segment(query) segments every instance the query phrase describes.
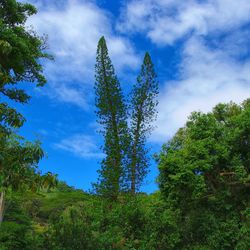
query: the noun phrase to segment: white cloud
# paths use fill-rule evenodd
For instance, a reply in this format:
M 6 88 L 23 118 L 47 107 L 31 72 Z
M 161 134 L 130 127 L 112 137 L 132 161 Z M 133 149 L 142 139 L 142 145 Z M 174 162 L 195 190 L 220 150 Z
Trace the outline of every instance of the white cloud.
M 104 157 L 104 154 L 100 152 L 100 150 L 93 138 L 87 135 L 78 134 L 62 140 L 61 142 L 54 144 L 55 148 L 67 151 L 73 153 L 75 156 L 83 158 L 100 158 Z
M 200 35 L 206 35 L 215 32 L 227 31 L 237 27 L 250 20 L 250 0 L 239 0 L 235 1 L 229 0 L 209 0 L 205 1 L 191 0 L 139 0 L 132 0 L 127 4 L 122 13 L 120 22 L 117 26 L 118 30 L 126 32 L 144 32 L 151 40 L 151 41 L 159 45 L 168 44 L 173 44 L 176 40 L 181 38 L 191 32 Z
M 141 33 L 150 39 L 152 43 L 162 46 L 174 46 L 177 40 L 182 39 L 184 48 L 181 52 L 181 60 L 178 73 L 178 79 L 174 81 L 165 81 L 160 91 L 159 108 L 159 118 L 157 122 L 157 127 L 151 139 L 157 141 L 163 142 L 170 138 L 177 130 L 179 127 L 183 126 L 191 112 L 199 110 L 205 112 L 210 111 L 217 103 L 233 101 L 239 103 L 250 96 L 250 61 L 246 56 L 249 52 L 249 28 L 243 28 L 243 26 L 250 22 L 250 0 L 240 0 L 236 1 L 228 0 L 208 0 L 204 1 L 194 0 L 132 0 L 127 3 L 123 9 L 120 20 L 117 26 L 118 30 L 128 33 Z M 217 38 L 224 36 L 221 40 Z
M 242 31 L 241 27 L 250 21 L 250 0 L 208 0 L 204 1 L 192 0 L 133 0 L 124 6 L 117 29 L 127 35 L 133 33 L 140 32 L 150 39 L 153 43 L 162 46 L 174 45 L 177 40 L 185 38 L 183 42 L 182 62 L 179 66 L 179 79 L 171 82 L 166 81 L 161 89 L 157 127 L 151 140 L 165 141 L 181 126 L 183 126 L 189 114 L 195 110 L 208 111 L 219 102 L 227 102 L 231 100 L 240 102 L 250 96 L 250 60 L 239 60 L 238 57 L 249 52 L 249 29 Z M 99 37 L 104 34 L 106 36 L 111 56 L 116 68 L 121 71 L 126 67 L 137 69 L 139 62 L 133 47 L 127 38 L 116 36 L 112 28 L 110 14 L 97 7 L 93 1 L 82 1 L 64 0 L 62 6 L 58 6 L 56 1 L 48 1 L 48 7 L 42 7 L 38 15 L 34 16 L 31 22 L 39 32 L 48 34 L 51 51 L 56 55 L 56 63 L 46 63 L 46 73 L 49 79 L 49 84 L 53 90 L 48 94 L 53 98 L 76 104 L 81 107 L 87 107 L 89 98 L 92 88 L 96 47 Z M 212 48 L 207 42 L 206 35 L 213 39 L 221 35 L 226 38 L 221 41 L 216 41 Z
M 201 111 L 206 112 L 211 111 L 212 107 L 221 102 L 230 102 L 231 100 L 238 103 L 250 97 L 250 61 L 244 61 L 240 62 L 233 59 L 221 50 L 214 50 L 204 45 L 202 40 L 195 38 L 191 38 L 186 44 L 184 52 L 184 59 L 182 63 L 182 71 L 180 80 L 166 83 L 164 89 L 162 89 L 159 102 L 159 117 L 157 123 L 157 127 L 153 135 L 152 140 L 161 141 L 165 141 L 176 132 L 178 128 L 183 126 L 192 111 Z
M 50 62 L 45 64 L 45 73 L 47 77 L 50 88 L 46 93 L 53 97 L 63 101 L 75 104 L 86 109 L 87 100 L 89 96 L 89 90 L 92 89 L 94 78 L 94 69 L 96 49 L 99 38 L 103 35 L 106 37 L 107 42 L 113 62 L 117 71 L 122 71 L 125 67 L 136 68 L 139 62 L 133 47 L 129 41 L 123 37 L 115 35 L 112 29 L 110 14 L 99 8 L 91 1 L 83 1 L 67 0 L 63 1 L 61 5 L 56 4 L 57 1 L 50 1 L 45 5 L 41 5 L 41 1 L 35 1 L 31 1 L 38 6 L 39 10 L 38 14 L 32 17 L 29 22 L 39 34 L 48 34 L 49 51 L 55 56 L 55 62 Z

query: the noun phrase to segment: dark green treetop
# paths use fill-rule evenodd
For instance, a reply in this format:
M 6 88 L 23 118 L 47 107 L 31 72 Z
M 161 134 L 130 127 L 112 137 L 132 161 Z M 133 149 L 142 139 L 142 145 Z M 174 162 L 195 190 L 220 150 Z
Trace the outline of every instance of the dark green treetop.
M 192 113 L 186 125 L 178 131 L 172 140 L 165 144 L 159 157 L 159 166 L 160 174 L 159 179 L 160 189 L 168 207 L 173 211 L 178 211 L 178 218 L 181 238 L 179 238 L 181 244 L 176 248 L 181 249 L 183 245 L 189 249 L 193 249 L 197 246 L 209 246 L 209 249 L 246 249 L 247 241 L 249 242 L 249 215 L 250 169 L 250 102 L 249 99 L 239 105 L 233 103 L 225 104 L 219 104 L 210 112 L 206 114 L 199 112 Z M 237 240 L 241 246 L 236 246 Z

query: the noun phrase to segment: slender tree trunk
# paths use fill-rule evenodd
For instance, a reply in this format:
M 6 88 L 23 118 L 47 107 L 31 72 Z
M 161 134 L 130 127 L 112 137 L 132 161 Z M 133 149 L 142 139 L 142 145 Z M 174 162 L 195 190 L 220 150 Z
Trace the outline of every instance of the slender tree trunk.
M 3 190 L 0 195 L 0 226 L 3 220 L 4 215 L 5 203 L 5 193 Z
M 136 163 L 136 160 L 133 160 L 131 166 L 132 164 L 131 169 L 131 193 L 134 195 L 136 191 L 136 182 L 135 184 L 136 180 L 136 165 L 135 167 Z M 132 153 L 134 154 L 133 158 L 136 158 L 136 152 Z
M 136 150 L 138 142 L 138 136 L 136 136 L 135 142 L 134 142 L 132 155 L 131 172 L 131 193 L 134 194 L 136 193 L 136 168 L 137 156 L 137 152 Z
M 134 194 L 136 193 L 136 171 L 137 153 L 137 147 L 139 139 L 140 133 L 140 127 L 142 118 L 141 117 L 142 108 L 143 102 L 142 102 L 139 108 L 137 120 L 136 129 L 134 134 L 135 136 L 135 138 L 133 146 L 132 156 L 131 171 L 131 193 Z

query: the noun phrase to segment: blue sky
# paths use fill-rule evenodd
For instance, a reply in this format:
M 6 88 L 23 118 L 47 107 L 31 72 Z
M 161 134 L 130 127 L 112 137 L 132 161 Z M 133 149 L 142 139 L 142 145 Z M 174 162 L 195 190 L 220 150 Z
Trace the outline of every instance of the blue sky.
M 216 103 L 234 101 L 239 103 L 250 96 L 250 0 L 244 0 L 133 0 L 128 1 L 108 0 L 56 0 L 30 0 L 22 2 L 29 2 L 35 5 L 39 10 L 38 14 L 29 19 L 27 26 L 32 26 L 41 34 L 48 34 L 49 52 L 55 56 L 55 62 L 43 62 L 48 83 L 45 87 L 38 89 L 30 86 L 26 88 L 32 96 L 30 104 L 25 106 L 15 105 L 25 116 L 27 121 L 20 132 L 29 139 L 39 138 L 42 142 L 48 157 L 41 162 L 41 170 L 46 171 L 51 171 L 58 174 L 60 179 L 65 181 L 70 185 L 87 190 L 91 188 L 91 183 L 96 181 L 99 165 L 102 155 L 100 148 L 103 139 L 97 132 L 98 128 L 94 112 L 94 70 L 96 46 L 99 39 L 103 34 L 106 38 L 110 55 L 123 88 L 126 94 L 134 82 L 138 73 L 145 51 L 149 51 L 153 59 L 160 84 L 160 90 L 157 126 L 149 140 L 148 145 L 151 149 L 151 154 L 159 152 L 161 145 L 174 135 L 177 129 L 184 125 L 189 114 L 194 110 L 208 112 Z M 152 161 L 150 173 L 141 191 L 152 192 L 158 188 L 155 182 L 158 173 L 156 163 Z

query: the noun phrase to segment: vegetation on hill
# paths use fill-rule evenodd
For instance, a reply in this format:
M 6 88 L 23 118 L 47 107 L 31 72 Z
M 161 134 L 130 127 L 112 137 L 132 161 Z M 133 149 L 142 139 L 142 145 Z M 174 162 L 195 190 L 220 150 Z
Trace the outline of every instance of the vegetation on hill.
M 164 145 L 161 152 L 157 157 L 160 172 L 159 179 L 160 191 L 150 195 L 141 193 L 134 195 L 130 193 L 120 193 L 115 202 L 100 195 L 91 194 L 69 187 L 64 183 L 59 183 L 57 187 L 50 191 L 9 193 L 5 218 L 0 231 L 0 240 L 2 249 L 125 249 L 231 249 L 245 250 L 250 248 L 250 205 L 249 194 L 250 190 L 249 161 L 250 100 L 246 100 L 241 106 L 233 103 L 217 105 L 211 113 L 193 113 L 187 122 L 185 127 L 180 129 L 172 139 Z
M 132 90 L 130 104 L 127 103 L 109 56 L 105 40 L 103 36 L 98 43 L 96 68 L 96 104 L 98 120 L 102 126 L 104 141 L 103 150 L 105 154 L 99 173 L 99 180 L 95 186 L 95 192 L 89 193 L 70 187 L 65 182 L 58 182 L 55 175 L 48 173 L 42 176 L 37 165 L 44 154 L 39 142 L 28 142 L 17 134 L 16 129 L 21 127 L 26 119 L 4 101 L 6 97 L 17 102 L 26 103 L 30 98 L 24 90 L 18 89 L 20 81 L 35 82 L 39 85 L 44 85 L 45 79 L 42 73 L 42 65 L 38 63 L 43 58 L 50 58 L 45 49 L 44 39 L 39 37 L 32 31 L 26 30 L 25 23 L 28 17 L 37 12 L 32 5 L 19 3 L 14 0 L 2 0 L 0 4 L 0 187 L 0 250 L 95 250 L 118 249 L 165 250 L 169 249 L 200 250 L 243 250 L 250 249 L 250 98 L 239 105 L 234 103 L 219 104 L 209 113 L 193 112 L 184 127 L 179 129 L 172 139 L 164 144 L 161 151 L 156 157 L 159 170 L 159 190 L 151 195 L 137 192 L 148 170 L 148 160 L 146 144 L 147 137 L 152 130 L 152 123 L 156 117 L 158 84 L 150 56 L 146 53 L 137 81 Z

